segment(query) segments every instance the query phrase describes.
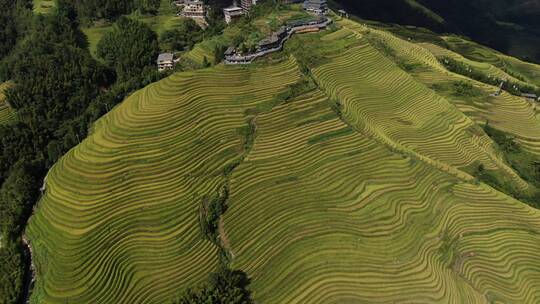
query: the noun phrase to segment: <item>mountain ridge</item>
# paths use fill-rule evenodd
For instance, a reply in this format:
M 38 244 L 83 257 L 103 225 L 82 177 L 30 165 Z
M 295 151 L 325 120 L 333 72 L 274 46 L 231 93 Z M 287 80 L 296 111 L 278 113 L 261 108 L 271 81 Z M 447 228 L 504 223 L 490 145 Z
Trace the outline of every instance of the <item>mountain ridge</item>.
M 216 66 L 176 73 L 137 92 L 98 121 L 89 137 L 61 158 L 47 178 L 47 190 L 26 230 L 32 242 L 38 276 L 32 301 L 162 303 L 188 288 L 203 283 L 208 273 L 225 266 L 248 274 L 253 301 L 268 303 L 342 303 L 346 301 L 384 303 L 410 298 L 417 302 L 486 303 L 493 301 L 535 303 L 540 297 L 540 269 L 536 262 L 540 241 L 540 212 L 490 184 L 492 177 L 524 191 L 535 187 L 507 162 L 502 145 L 483 126 L 488 118 L 491 126 L 516 137 L 510 140 L 535 156 L 540 155 L 538 112 L 529 102 L 504 90 L 497 99 L 489 95 L 498 88 L 447 69 L 437 45 L 405 40 L 383 30 L 336 17 L 336 24 L 326 31 L 294 36 L 283 50 L 246 66 Z M 495 73 L 498 69 L 487 63 L 474 64 L 456 55 L 456 59 L 483 73 Z M 185 57 L 200 61 L 215 46 L 202 44 Z M 220 238 L 209 238 L 205 227 L 216 222 L 217 214 Z M 225 252 L 220 250 L 225 234 L 227 238 Z M 223 36 L 236 30 L 233 24 Z

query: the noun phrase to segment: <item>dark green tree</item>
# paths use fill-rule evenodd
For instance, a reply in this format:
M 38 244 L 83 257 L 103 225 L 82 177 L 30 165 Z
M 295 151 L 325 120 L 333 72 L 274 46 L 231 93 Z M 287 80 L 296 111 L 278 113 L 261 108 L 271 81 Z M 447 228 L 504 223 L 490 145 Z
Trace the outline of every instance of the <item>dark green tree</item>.
M 199 25 L 192 19 L 183 19 L 179 26 L 171 30 L 166 31 L 162 34 L 160 38 L 160 42 L 161 48 L 165 50 L 176 51 L 182 51 L 191 49 L 194 45 L 202 40 L 203 36 L 203 31 Z
M 175 304 L 197 304 L 201 303 L 216 304 L 249 304 L 253 303 L 250 297 L 250 293 L 247 287 L 250 282 L 245 273 L 235 270 L 231 270 L 226 268 L 222 268 L 216 272 L 210 274 L 206 283 L 196 288 L 187 290 L 175 301 L 172 302 Z
M 157 34 L 150 29 L 146 24 L 126 17 L 121 17 L 115 24 L 114 28 L 104 36 L 99 42 L 97 48 L 97 53 L 105 62 L 109 66 L 115 69 L 118 79 L 122 81 L 141 75 L 146 68 L 155 69 L 155 64 L 159 51 L 158 39 Z

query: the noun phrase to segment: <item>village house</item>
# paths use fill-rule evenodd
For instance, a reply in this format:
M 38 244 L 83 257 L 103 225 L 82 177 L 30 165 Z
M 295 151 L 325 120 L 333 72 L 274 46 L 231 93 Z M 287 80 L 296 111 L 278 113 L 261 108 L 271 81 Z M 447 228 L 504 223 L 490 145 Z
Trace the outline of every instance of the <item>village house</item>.
M 327 13 L 328 9 L 327 1 L 325 0 L 306 0 L 304 3 L 304 9 L 308 11 L 316 14 L 323 15 Z
M 348 18 L 349 18 L 349 15 L 345 10 L 341 9 L 339 11 L 338 9 L 338 13 L 341 17 Z
M 162 72 L 160 71 L 170 70 L 174 68 L 174 54 L 170 53 L 162 53 L 158 55 L 157 63 L 158 71 Z
M 195 19 L 204 19 L 206 16 L 206 11 L 205 6 L 202 0 L 185 0 L 184 3 L 184 8 L 182 12 L 182 16 Z
M 237 6 L 233 6 L 223 9 L 223 11 L 225 18 L 226 23 L 229 24 L 235 20 L 241 18 L 244 14 L 244 12 L 242 8 Z

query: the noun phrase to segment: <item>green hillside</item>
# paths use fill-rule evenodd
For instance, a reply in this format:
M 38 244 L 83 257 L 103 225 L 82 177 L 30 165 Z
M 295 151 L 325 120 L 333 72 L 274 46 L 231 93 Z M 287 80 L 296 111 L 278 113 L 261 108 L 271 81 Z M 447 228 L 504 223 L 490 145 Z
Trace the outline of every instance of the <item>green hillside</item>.
M 255 303 L 540 303 L 540 210 L 533 208 L 540 184 L 540 177 L 533 169 L 540 161 L 540 121 L 535 104 L 505 91 L 498 97 L 490 96 L 498 87 L 448 70 L 443 58 L 452 58 L 475 69 L 479 74 L 510 78 L 525 85 L 538 86 L 532 79 L 539 67 L 482 48 L 483 59 L 457 46 L 446 49 L 432 43 L 401 39 L 384 30 L 337 18 L 332 28 L 318 33 L 295 35 L 282 51 L 248 66 L 217 65 L 205 69 L 178 73 L 138 91 L 95 123 L 90 136 L 64 156 L 47 174 L 45 194 L 38 204 L 26 230 L 32 246 L 37 275 L 31 303 L 165 303 L 205 281 L 209 274 L 224 266 L 244 272 L 252 282 L 248 287 Z M 208 55 L 214 44 L 227 42 L 234 33 L 227 33 L 204 42 L 186 55 L 196 61 Z M 516 159 L 531 162 L 529 168 L 517 164 Z

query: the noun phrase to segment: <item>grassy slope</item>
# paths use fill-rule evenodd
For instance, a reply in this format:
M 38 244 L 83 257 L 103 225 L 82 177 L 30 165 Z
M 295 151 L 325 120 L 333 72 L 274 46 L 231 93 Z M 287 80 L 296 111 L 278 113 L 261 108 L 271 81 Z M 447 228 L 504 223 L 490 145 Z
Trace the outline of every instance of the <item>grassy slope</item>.
M 89 49 L 92 55 L 97 58 L 97 45 L 105 33 L 112 29 L 112 25 L 106 24 L 104 25 L 97 25 L 92 27 L 86 28 L 83 29 L 83 31 L 87 37 Z
M 38 269 L 38 280 L 32 301 L 94 303 L 161 303 L 189 285 L 200 281 L 216 264 L 215 247 L 201 238 L 197 220 L 201 196 L 214 193 L 223 181 L 222 170 L 240 155 L 242 143 L 238 130 L 251 119 L 256 126 L 255 143 L 246 158 L 233 172 L 224 226 L 234 266 L 247 272 L 251 279 L 254 298 L 259 303 L 338 303 L 351 302 L 480 303 L 497 302 L 534 303 L 540 301 L 540 268 L 536 262 L 540 244 L 540 212 L 484 185 L 467 173 L 470 166 L 482 164 L 522 188 L 529 186 L 504 163 L 491 141 L 477 124 L 486 116 L 494 117 L 498 128 L 507 126 L 534 150 L 540 143 L 534 133 L 540 123 L 527 103 L 507 94 L 481 107 L 456 97 L 442 85 L 465 79 L 444 70 L 429 49 L 344 20 L 338 32 L 294 37 L 310 59 L 311 72 L 319 87 L 269 111 L 254 116 L 250 108 L 263 108 L 287 84 L 296 81 L 300 74 L 293 60 L 244 68 L 222 66 L 197 72 L 177 74 L 133 95 L 96 124 L 93 135 L 67 154 L 48 174 L 47 191 L 28 227 Z M 473 83 L 481 90 L 493 90 L 488 85 Z M 299 49 L 290 50 L 301 58 Z M 335 102 L 343 105 L 337 112 Z
M 177 11 L 175 6 L 171 4 L 171 1 L 167 0 L 161 0 L 160 5 L 158 12 L 155 16 L 140 16 L 134 15 L 133 17 L 143 22 L 148 24 L 152 29 L 154 31 L 159 34 L 163 33 L 164 31 L 172 29 L 180 24 L 181 17 L 176 16 Z

